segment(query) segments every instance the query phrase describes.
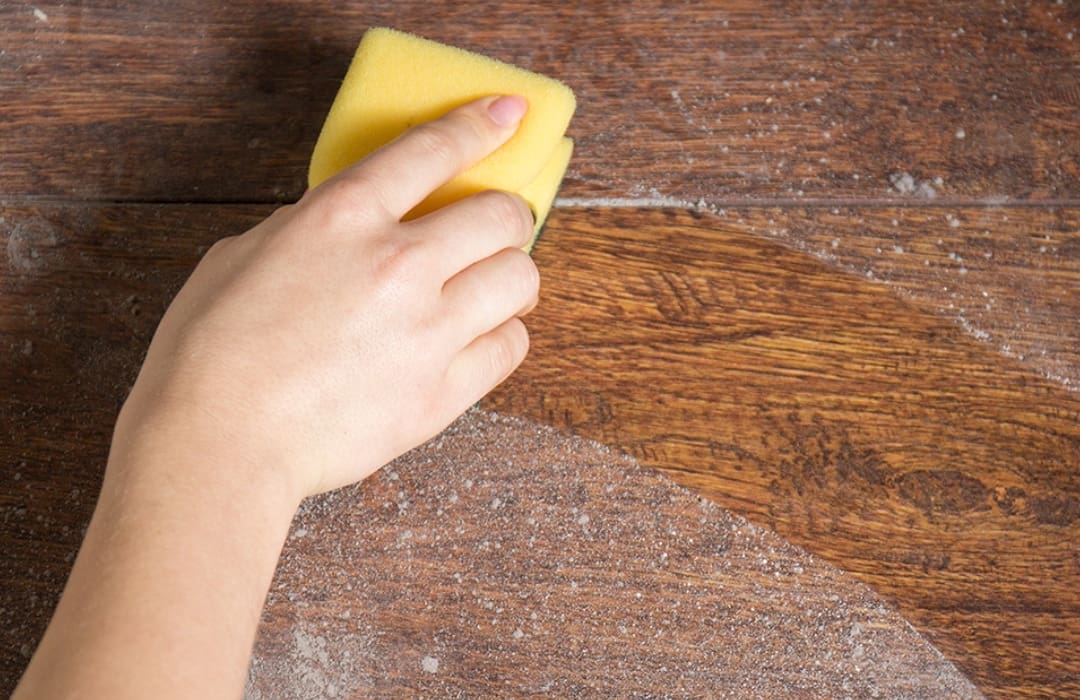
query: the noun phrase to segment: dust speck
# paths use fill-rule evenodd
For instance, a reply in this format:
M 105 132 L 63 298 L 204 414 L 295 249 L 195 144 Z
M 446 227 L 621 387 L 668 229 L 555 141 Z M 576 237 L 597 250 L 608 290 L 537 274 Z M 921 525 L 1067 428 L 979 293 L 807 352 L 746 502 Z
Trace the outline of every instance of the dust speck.
M 907 196 L 913 196 L 925 199 L 933 199 L 937 196 L 937 192 L 933 184 L 927 181 L 919 181 L 913 176 L 906 172 L 893 173 L 889 177 L 889 181 L 893 189 L 899 194 Z M 936 178 L 934 182 L 939 186 L 941 186 L 940 178 Z
M 50 223 L 41 219 L 32 219 L 15 226 L 9 233 L 6 249 L 9 265 L 14 272 L 21 273 L 36 271 L 45 266 L 60 240 L 59 236 Z
M 907 172 L 895 173 L 890 176 L 890 182 L 893 188 L 901 194 L 907 195 L 914 194 L 916 190 L 916 186 L 915 179 Z

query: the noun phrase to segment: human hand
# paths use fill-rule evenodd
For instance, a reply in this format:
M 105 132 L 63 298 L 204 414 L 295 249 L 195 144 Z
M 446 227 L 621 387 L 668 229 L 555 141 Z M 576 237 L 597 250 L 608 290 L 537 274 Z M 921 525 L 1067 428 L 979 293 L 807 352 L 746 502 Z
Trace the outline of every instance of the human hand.
M 16 692 L 16 697 L 238 697 L 267 588 L 296 506 L 303 497 L 364 478 L 386 462 L 438 432 L 513 370 L 527 353 L 528 337 L 520 318 L 536 303 L 539 273 L 521 248 L 532 237 L 532 216 L 523 199 L 506 193 L 486 192 L 403 224 L 400 218 L 438 186 L 509 139 L 526 106 L 520 98 L 486 98 L 415 129 L 238 237 L 222 240 L 207 253 L 163 317 L 134 387 L 119 416 L 99 501 L 54 617 Z
M 516 194 L 485 192 L 411 222 L 400 218 L 438 186 L 509 139 L 527 106 L 521 97 L 480 99 L 412 131 L 283 208 L 243 235 L 218 241 L 201 261 L 162 319 L 134 388 L 120 415 L 110 463 L 146 462 L 123 455 L 174 450 L 180 444 L 196 455 L 213 450 L 215 466 L 225 462 L 250 479 L 281 479 L 297 499 L 365 478 L 391 459 L 430 438 L 511 373 L 527 354 L 528 336 L 521 318 L 536 302 L 540 277 L 530 257 L 519 249 L 531 239 L 532 219 L 528 206 Z

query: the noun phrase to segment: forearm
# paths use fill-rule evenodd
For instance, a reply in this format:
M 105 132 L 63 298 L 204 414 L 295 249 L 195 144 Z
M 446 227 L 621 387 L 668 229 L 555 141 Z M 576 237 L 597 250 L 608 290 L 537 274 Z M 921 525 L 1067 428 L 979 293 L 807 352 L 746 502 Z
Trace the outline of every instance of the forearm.
M 171 435 L 133 446 L 114 446 L 98 505 L 58 609 L 15 697 L 156 698 L 238 698 L 261 609 L 297 500 L 287 486 L 231 452 L 230 445 Z

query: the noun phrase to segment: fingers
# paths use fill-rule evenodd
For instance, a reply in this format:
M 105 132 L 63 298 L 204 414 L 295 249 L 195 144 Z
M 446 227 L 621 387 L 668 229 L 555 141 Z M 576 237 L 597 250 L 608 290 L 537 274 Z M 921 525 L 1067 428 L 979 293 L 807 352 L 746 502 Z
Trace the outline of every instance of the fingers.
M 518 95 L 483 98 L 453 110 L 442 117 L 414 128 L 341 174 L 342 179 L 364 184 L 386 212 L 399 220 L 438 187 L 495 150 L 512 136 L 527 108 L 526 100 Z
M 532 211 L 526 202 L 518 195 L 499 191 L 486 191 L 447 206 L 409 224 L 410 235 L 415 236 L 430 253 L 437 266 L 436 275 L 440 280 L 448 280 L 477 261 L 490 257 L 505 249 L 520 249 L 530 242 L 534 226 Z
M 529 256 L 517 248 L 508 248 L 469 267 L 447 281 L 442 291 L 442 305 L 445 312 L 445 322 L 451 330 L 451 341 L 463 346 L 503 324 L 510 318 L 524 315 L 535 306 L 539 288 L 539 272 Z
M 525 324 L 518 318 L 511 318 L 493 330 L 475 339 L 456 356 L 448 371 L 447 378 L 449 395 L 457 398 L 459 404 L 454 407 L 454 417 L 479 400 L 505 379 L 521 364 L 528 352 L 529 339 Z

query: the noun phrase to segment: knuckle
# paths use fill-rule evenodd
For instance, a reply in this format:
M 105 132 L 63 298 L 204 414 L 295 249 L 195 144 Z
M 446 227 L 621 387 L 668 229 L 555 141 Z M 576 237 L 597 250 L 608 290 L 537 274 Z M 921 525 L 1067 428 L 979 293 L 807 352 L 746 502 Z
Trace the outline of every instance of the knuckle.
M 216 257 L 222 255 L 233 243 L 239 236 L 228 236 L 217 240 L 207 250 L 204 257 Z
M 372 259 L 373 275 L 380 285 L 393 288 L 410 283 L 420 275 L 423 267 L 422 260 L 423 247 L 417 241 L 398 236 L 384 238 L 376 248 Z
M 304 205 L 308 213 L 314 212 L 318 219 L 318 225 L 324 229 L 354 228 L 370 221 L 372 217 L 385 211 L 382 181 L 365 168 L 355 167 L 345 174 L 331 179 L 305 194 L 298 205 Z
M 531 233 L 533 225 L 531 210 L 520 196 L 505 191 L 490 190 L 480 194 L 484 199 L 484 203 L 497 226 L 515 235 L 515 240 Z
M 296 206 L 295 204 L 283 204 L 275 209 L 268 218 L 284 218 L 289 216 L 294 210 Z
M 427 123 L 415 128 L 412 135 L 421 150 L 431 159 L 455 168 L 464 161 L 463 151 L 455 132 L 446 121 L 437 121 Z
M 539 270 L 529 255 L 517 249 L 512 249 L 513 277 L 523 298 L 533 299 L 538 295 L 540 282 Z
M 298 206 L 306 210 L 316 209 L 337 203 L 344 197 L 345 186 L 343 182 L 344 176 L 339 174 L 314 188 L 307 190 L 298 202 Z
M 461 132 L 460 137 L 473 143 L 480 144 L 490 141 L 492 131 L 490 119 L 481 119 L 471 104 L 450 113 L 449 119 Z
M 528 334 L 523 323 L 516 319 L 506 325 L 505 332 L 501 334 L 497 341 L 491 344 L 488 358 L 492 375 L 499 379 L 507 376 L 517 367 L 524 358 L 528 348 Z
M 489 357 L 491 376 L 496 379 L 505 376 L 511 372 L 515 366 L 515 359 L 512 345 L 507 341 L 500 341 L 492 344 Z

